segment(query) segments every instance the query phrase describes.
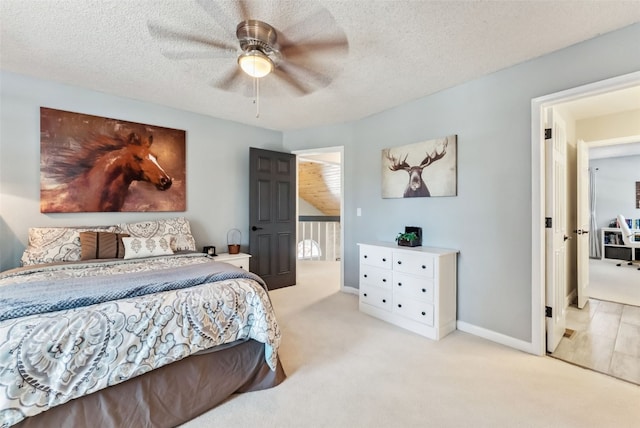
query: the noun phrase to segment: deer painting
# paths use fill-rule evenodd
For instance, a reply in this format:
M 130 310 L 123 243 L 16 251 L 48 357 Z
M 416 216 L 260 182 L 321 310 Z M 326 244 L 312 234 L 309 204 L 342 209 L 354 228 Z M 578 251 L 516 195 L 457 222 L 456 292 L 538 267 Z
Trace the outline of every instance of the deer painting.
M 409 156 L 409 148 L 412 146 L 404 146 L 393 151 L 401 154 L 393 155 L 391 149 L 383 149 L 383 160 L 386 161 L 388 170 L 394 172 L 403 170 L 408 173 L 408 182 L 404 190 L 403 198 L 418 197 L 430 197 L 432 194 L 423 177 L 423 171 L 435 162 L 444 158 L 448 154 L 449 139 L 452 138 L 455 146 L 455 136 L 435 141 L 428 142 L 431 150 L 423 151 L 425 157 L 417 164 L 412 165 L 407 160 Z M 455 154 L 450 157 L 455 157 Z

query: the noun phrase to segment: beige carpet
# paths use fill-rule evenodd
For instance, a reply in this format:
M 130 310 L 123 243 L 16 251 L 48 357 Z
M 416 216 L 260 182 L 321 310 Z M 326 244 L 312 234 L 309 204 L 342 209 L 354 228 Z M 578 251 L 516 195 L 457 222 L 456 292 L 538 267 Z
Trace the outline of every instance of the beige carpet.
M 533 356 L 457 331 L 437 343 L 358 312 L 358 296 L 338 292 L 338 264 L 330 262 L 306 262 L 300 269 L 299 285 L 270 293 L 284 334 L 279 356 L 289 377 L 279 386 L 269 390 L 236 395 L 223 404 L 188 423 L 183 427 L 297 427 L 565 427 L 637 427 L 640 420 L 640 387 L 548 357 Z

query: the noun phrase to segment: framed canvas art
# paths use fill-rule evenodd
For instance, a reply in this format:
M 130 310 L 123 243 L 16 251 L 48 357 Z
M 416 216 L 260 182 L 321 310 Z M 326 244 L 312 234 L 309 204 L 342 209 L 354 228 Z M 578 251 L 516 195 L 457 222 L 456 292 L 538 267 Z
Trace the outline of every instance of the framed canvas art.
M 42 213 L 99 212 L 127 211 L 131 212 L 186 211 L 186 180 L 185 131 L 41 107 L 40 114 L 41 155 L 40 159 L 41 181 L 41 192 L 40 205 Z
M 451 135 L 418 143 L 383 149 L 382 154 L 382 198 L 389 198 L 432 197 L 441 196 L 457 196 L 457 135 Z

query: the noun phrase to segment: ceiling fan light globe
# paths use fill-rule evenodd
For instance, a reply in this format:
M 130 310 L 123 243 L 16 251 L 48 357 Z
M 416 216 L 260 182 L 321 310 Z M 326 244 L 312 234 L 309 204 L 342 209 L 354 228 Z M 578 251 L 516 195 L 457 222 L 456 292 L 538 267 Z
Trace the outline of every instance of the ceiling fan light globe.
M 240 55 L 238 59 L 238 63 L 241 69 L 248 75 L 255 78 L 261 78 L 267 75 L 273 71 L 273 63 L 270 58 L 258 50 L 251 50 Z

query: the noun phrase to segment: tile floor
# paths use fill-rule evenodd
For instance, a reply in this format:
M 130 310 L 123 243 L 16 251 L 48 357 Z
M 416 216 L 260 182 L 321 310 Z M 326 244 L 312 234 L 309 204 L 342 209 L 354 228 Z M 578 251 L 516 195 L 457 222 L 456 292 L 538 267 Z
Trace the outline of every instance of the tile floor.
M 571 337 L 563 337 L 555 352 L 550 356 L 640 385 L 640 307 L 590 299 L 585 308 L 581 310 L 574 306 L 568 308 L 566 329 L 575 330 Z

